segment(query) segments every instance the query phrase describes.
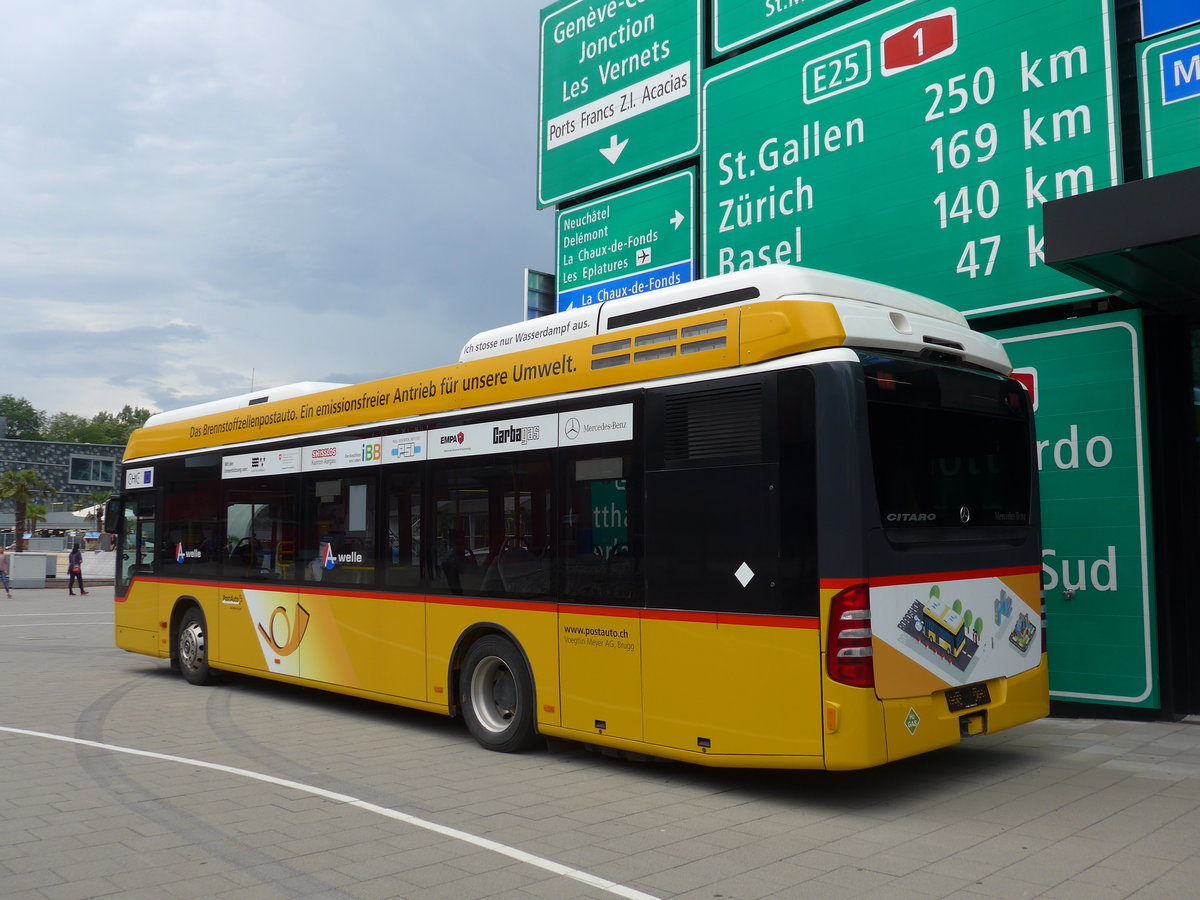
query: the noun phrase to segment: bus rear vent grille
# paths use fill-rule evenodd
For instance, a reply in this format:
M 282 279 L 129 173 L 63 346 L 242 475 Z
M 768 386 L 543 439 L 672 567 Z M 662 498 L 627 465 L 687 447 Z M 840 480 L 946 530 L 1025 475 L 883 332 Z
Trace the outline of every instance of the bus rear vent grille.
M 727 320 L 720 319 L 687 326 L 680 329 L 670 329 L 638 336 L 632 342 L 633 353 L 631 357 L 631 339 L 623 338 L 595 343 L 592 347 L 591 369 L 595 370 L 674 357 L 678 354 L 687 354 L 724 349 L 727 344 L 727 337 L 720 333 L 728 330 Z
M 728 457 L 762 456 L 762 386 L 756 383 L 668 396 L 665 403 L 664 442 L 664 460 L 670 462 Z

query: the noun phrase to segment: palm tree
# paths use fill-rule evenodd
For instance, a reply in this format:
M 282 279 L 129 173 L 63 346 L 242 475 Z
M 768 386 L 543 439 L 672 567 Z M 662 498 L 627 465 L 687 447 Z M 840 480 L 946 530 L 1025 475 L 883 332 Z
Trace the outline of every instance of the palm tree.
M 46 520 L 49 511 L 48 507 L 43 504 L 27 504 L 26 511 L 26 525 L 31 535 L 35 535 L 37 522 Z
M 0 474 L 0 500 L 13 500 L 14 506 L 15 552 L 23 552 L 26 546 L 24 537 L 28 504 L 58 493 L 56 488 L 43 480 L 33 468 L 16 471 L 10 471 Z

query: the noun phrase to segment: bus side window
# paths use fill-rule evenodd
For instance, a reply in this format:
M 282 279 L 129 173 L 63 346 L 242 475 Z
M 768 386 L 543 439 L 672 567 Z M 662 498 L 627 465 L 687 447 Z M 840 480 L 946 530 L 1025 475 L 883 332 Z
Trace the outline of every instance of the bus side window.
M 385 583 L 391 587 L 420 591 L 425 575 L 421 569 L 422 533 L 421 527 L 422 503 L 421 477 L 422 467 L 401 465 L 388 473 L 385 485 L 385 502 L 387 529 L 386 557 L 383 562 Z
M 222 577 L 226 579 L 263 581 L 268 580 L 282 580 L 290 576 L 293 570 L 286 557 L 287 543 L 296 541 L 295 496 L 300 484 L 293 475 L 238 483 L 225 492 L 225 541 L 223 552 Z M 284 566 L 280 566 L 279 552 L 281 546 L 285 549 Z
M 563 599 L 606 605 L 628 606 L 635 604 L 638 570 L 631 516 L 631 497 L 636 508 L 636 491 L 631 491 L 628 479 L 632 466 L 631 455 L 602 455 L 594 451 L 577 458 L 567 458 L 564 462 L 565 483 L 561 521 L 561 551 L 563 562 Z
M 435 575 L 431 589 L 453 594 L 540 598 L 552 596 L 554 589 L 550 520 L 552 458 L 549 451 L 533 451 L 514 455 L 500 462 L 442 465 L 435 471 L 434 490 L 436 517 Z
M 297 562 L 301 579 L 310 582 L 372 585 L 375 579 L 376 507 L 375 498 L 376 480 L 373 474 L 336 477 L 322 473 L 306 475 L 305 482 L 303 527 Z
M 155 499 L 151 494 L 127 496 L 123 509 L 124 516 L 118 545 L 119 561 L 118 575 L 120 588 L 126 586 L 135 575 L 153 574 L 156 569 L 157 549 L 155 535 Z

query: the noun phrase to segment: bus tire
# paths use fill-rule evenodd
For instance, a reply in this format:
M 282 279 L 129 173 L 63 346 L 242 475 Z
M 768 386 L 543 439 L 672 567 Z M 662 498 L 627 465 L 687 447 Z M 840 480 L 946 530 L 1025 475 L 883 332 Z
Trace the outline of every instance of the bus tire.
M 176 644 L 174 658 L 183 677 L 191 684 L 200 685 L 210 684 L 216 681 L 216 673 L 209 667 L 209 641 L 205 618 L 201 610 L 192 606 L 183 615 L 176 636 Z
M 523 657 L 514 644 L 505 637 L 492 634 L 477 640 L 467 653 L 460 674 L 459 694 L 462 713 L 471 734 L 486 749 L 501 752 L 517 752 L 528 748 L 536 738 L 534 718 L 534 689 L 532 677 Z

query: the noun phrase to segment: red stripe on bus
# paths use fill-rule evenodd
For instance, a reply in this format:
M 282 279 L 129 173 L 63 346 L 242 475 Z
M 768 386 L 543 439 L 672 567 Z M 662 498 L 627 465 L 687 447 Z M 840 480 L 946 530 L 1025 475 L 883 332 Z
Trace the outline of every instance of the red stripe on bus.
M 679 621 L 721 625 L 741 625 L 767 627 L 787 627 L 803 629 L 816 629 L 819 623 L 817 617 L 738 614 L 718 612 L 678 610 L 654 610 L 635 608 L 580 606 L 564 604 L 559 607 L 559 612 L 563 614 L 658 621 Z
M 532 601 L 516 601 L 499 598 L 474 598 L 455 595 L 424 595 L 407 593 L 359 592 L 336 593 L 313 586 L 290 587 L 233 582 L 212 582 L 213 587 L 221 588 L 250 589 L 267 593 L 358 597 L 388 601 L 433 603 L 443 605 L 512 610 L 551 612 L 562 614 L 644 620 L 689 622 L 705 624 L 792 628 L 809 630 L 818 628 L 818 618 L 814 616 L 791 616 L 740 614 L 705 611 L 671 610 L 648 610 L 640 608 L 585 606 Z M 199 586 L 196 582 L 159 577 L 140 576 L 136 580 L 140 582 L 168 585 Z M 124 602 L 124 598 L 117 598 L 117 602 Z
M 998 578 L 1032 574 L 1036 573 L 1040 575 L 1041 570 L 1039 566 L 1025 566 L 1012 568 L 943 572 L 931 572 L 914 575 L 873 577 L 869 579 L 870 586 L 887 586 L 926 583 L 937 581 L 953 581 L 992 577 Z
M 821 578 L 819 585 L 821 590 L 828 590 L 839 591 L 860 584 L 866 583 L 867 579 L 863 578 L 840 578 L 836 579 L 828 578 Z

